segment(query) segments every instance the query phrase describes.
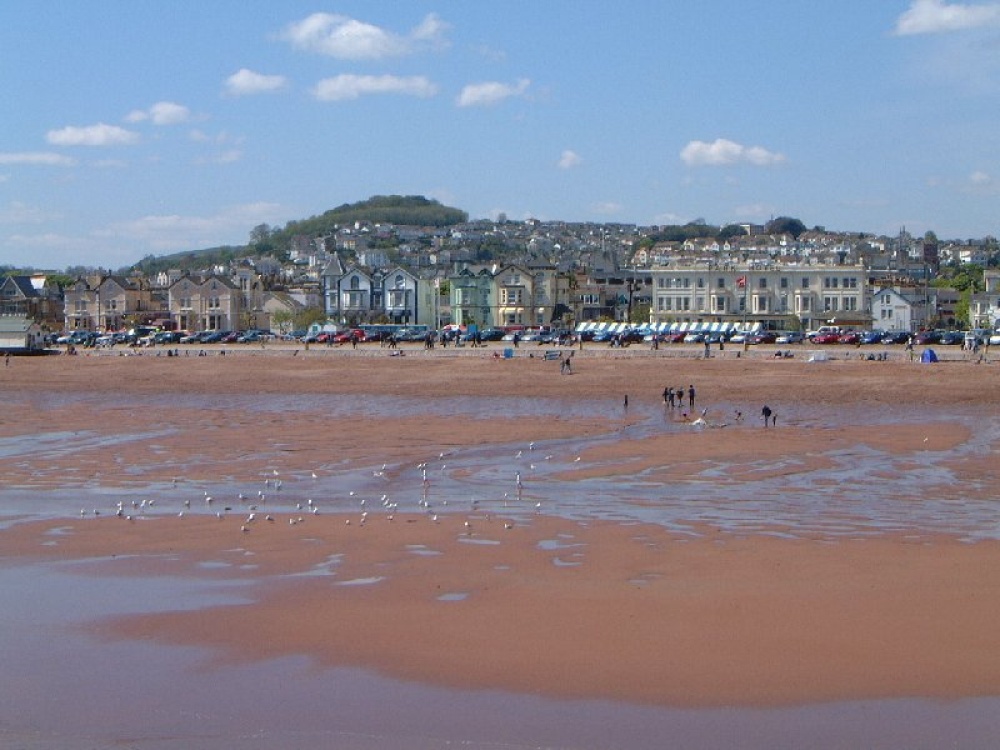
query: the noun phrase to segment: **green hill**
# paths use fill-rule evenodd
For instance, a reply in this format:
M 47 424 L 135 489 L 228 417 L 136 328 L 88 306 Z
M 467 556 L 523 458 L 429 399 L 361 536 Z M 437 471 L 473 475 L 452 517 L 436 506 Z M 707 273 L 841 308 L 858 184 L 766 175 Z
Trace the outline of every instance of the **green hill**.
M 196 270 L 211 265 L 226 263 L 236 258 L 272 255 L 281 260 L 286 259 L 292 238 L 299 235 L 317 237 L 332 234 L 339 226 L 353 225 L 357 222 L 438 227 L 450 226 L 468 221 L 468 214 L 460 209 L 445 206 L 437 201 L 420 196 L 374 196 L 364 201 L 343 205 L 307 219 L 289 221 L 283 228 L 263 226 L 246 229 L 251 242 L 245 246 L 209 248 L 185 251 L 162 256 L 148 256 L 134 266 L 149 275 L 168 269 Z

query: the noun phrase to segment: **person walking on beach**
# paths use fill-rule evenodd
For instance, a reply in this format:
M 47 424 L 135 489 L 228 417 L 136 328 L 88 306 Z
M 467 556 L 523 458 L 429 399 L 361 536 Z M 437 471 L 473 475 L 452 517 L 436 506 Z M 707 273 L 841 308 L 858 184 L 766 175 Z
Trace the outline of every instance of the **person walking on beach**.
M 629 403 L 628 395 L 626 394 L 624 397 L 624 409 L 627 411 Z
M 689 409 L 693 411 L 694 406 L 695 402 L 696 393 L 693 384 L 689 385 L 688 392 L 688 403 Z
M 769 406 L 765 405 L 762 409 L 762 412 L 761 412 L 764 423 L 765 428 L 768 427 L 773 413 Z
M 669 387 L 665 387 L 662 394 L 663 402 L 666 406 L 672 400 Z

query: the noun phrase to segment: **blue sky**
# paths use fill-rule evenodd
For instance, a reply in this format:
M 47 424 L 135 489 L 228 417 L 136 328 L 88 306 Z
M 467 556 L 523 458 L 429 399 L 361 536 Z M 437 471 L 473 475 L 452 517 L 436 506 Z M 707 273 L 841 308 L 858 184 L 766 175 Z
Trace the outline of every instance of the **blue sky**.
M 377 194 L 422 194 L 466 210 L 471 216 L 631 222 L 641 224 L 756 221 L 783 214 L 834 230 L 922 234 L 930 229 L 943 239 L 996 236 L 1000 211 L 1000 2 L 956 3 L 943 0 L 846 0 L 808 4 L 799 0 L 682 0 L 446 2 L 214 0 L 207 2 L 5 0 L 0 9 L 0 264 L 62 269 L 73 264 L 119 268 L 149 255 L 245 242 L 255 224 L 279 225 Z

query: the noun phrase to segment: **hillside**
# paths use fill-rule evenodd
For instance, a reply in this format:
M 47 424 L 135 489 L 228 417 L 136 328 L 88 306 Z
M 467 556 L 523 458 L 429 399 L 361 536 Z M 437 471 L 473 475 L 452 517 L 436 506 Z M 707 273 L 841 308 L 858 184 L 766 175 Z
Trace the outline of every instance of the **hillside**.
M 358 222 L 440 227 L 454 225 L 468 221 L 468 214 L 459 209 L 442 205 L 438 201 L 419 196 L 374 196 L 366 200 L 342 205 L 310 218 L 290 221 L 282 228 L 260 225 L 246 230 L 251 241 L 246 245 L 220 247 L 185 251 L 162 256 L 148 256 L 134 266 L 148 275 L 172 268 L 191 270 L 228 262 L 235 258 L 273 256 L 286 261 L 292 238 L 299 235 L 315 237 L 331 234 L 340 226 L 353 225 Z

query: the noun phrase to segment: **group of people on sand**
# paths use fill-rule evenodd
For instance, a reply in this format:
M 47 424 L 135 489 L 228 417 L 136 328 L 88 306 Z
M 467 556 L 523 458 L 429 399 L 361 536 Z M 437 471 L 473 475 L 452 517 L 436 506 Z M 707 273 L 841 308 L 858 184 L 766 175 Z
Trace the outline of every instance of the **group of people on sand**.
M 681 421 L 689 421 L 693 424 L 708 424 L 705 420 L 708 409 L 702 409 L 700 418 L 693 419 L 696 402 L 696 390 L 692 383 L 686 389 L 682 386 L 675 388 L 671 386 L 665 387 L 662 393 L 663 404 L 672 409 L 682 409 Z M 777 415 L 768 405 L 764 405 L 761 414 L 765 427 L 775 427 L 777 422 Z M 743 412 L 737 409 L 734 414 L 734 421 L 738 424 L 743 422 Z M 628 409 L 628 396 L 626 394 L 623 405 Z
M 683 408 L 685 404 L 685 393 L 687 397 L 687 406 L 689 410 L 693 410 L 695 405 L 696 397 L 696 391 L 694 385 L 690 384 L 686 389 L 682 386 L 676 388 L 668 386 L 663 389 L 663 403 L 671 408 Z

